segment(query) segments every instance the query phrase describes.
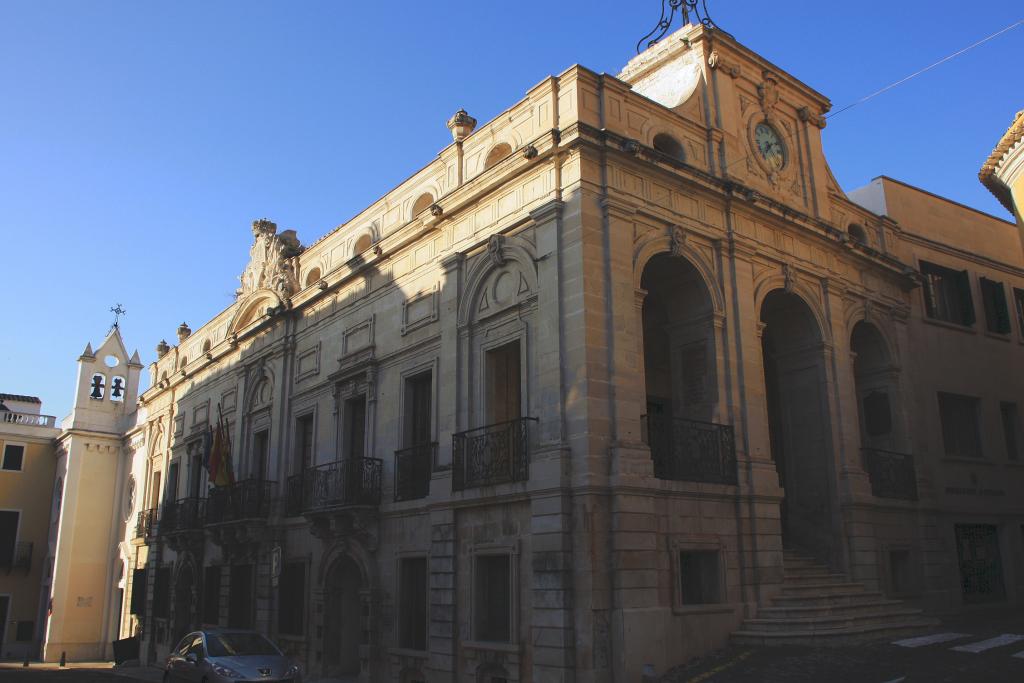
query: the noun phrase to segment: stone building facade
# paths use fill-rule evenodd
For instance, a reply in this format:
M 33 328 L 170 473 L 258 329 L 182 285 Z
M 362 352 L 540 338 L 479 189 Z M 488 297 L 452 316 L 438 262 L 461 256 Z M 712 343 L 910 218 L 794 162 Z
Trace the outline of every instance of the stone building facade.
M 1005 295 L 1024 284 L 1021 248 L 1004 248 L 1015 227 L 890 181 L 848 196 L 833 178 L 820 146 L 828 99 L 720 32 L 689 25 L 633 59 L 616 78 L 577 66 L 540 82 L 519 102 L 482 127 L 462 110 L 448 122 L 454 140 L 435 160 L 347 223 L 307 246 L 266 219 L 253 223 L 253 244 L 235 303 L 194 331 L 182 324 L 175 347 L 161 342 L 135 421 L 122 440 L 122 477 L 137 494 L 116 553 L 125 597 L 117 619 L 121 636 L 140 634 L 142 660 L 158 662 L 187 630 L 203 622 L 252 627 L 270 634 L 304 662 L 309 675 L 379 681 L 635 681 L 723 644 L 731 633 L 770 641 L 794 624 L 772 617 L 798 564 L 811 578 L 819 565 L 866 589 L 946 612 L 973 600 L 1024 603 L 1024 497 L 1010 437 L 1018 433 L 1024 378 L 1005 371 L 1022 361 L 1023 322 L 1010 316 L 992 331 L 981 311 L 998 310 L 993 280 Z M 236 484 L 210 488 L 207 461 L 211 427 L 227 425 Z M 889 610 L 864 624 L 862 633 L 921 626 L 917 612 Z M 972 452 L 967 407 L 974 406 L 979 447 Z

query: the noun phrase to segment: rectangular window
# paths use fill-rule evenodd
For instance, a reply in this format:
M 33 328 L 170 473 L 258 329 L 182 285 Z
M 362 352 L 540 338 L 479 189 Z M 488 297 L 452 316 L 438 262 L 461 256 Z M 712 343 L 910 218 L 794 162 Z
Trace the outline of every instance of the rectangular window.
M 301 635 L 305 634 L 304 625 L 304 609 L 306 601 L 305 583 L 306 565 L 302 562 L 288 562 L 283 565 L 279 581 L 279 607 L 278 614 L 279 622 L 278 626 L 281 633 L 293 635 Z
M 265 479 L 267 475 L 267 471 L 269 448 L 269 430 L 261 430 L 253 433 L 251 468 L 252 466 L 250 477 L 261 481 Z
M 188 496 L 192 498 L 199 498 L 202 488 L 202 479 L 203 475 L 202 458 L 202 454 L 196 454 L 191 457 L 189 463 L 189 477 L 188 488 L 189 486 Z
M 295 446 L 293 468 L 293 474 L 298 474 L 312 466 L 314 445 L 314 429 L 313 414 L 307 414 L 296 419 Z
M 34 631 L 34 621 L 29 620 L 27 621 L 18 621 L 16 625 L 16 631 L 15 640 L 21 642 L 33 641 Z
M 955 531 L 959 563 L 962 595 L 965 603 L 997 602 L 1005 600 L 1006 596 L 997 527 L 993 525 L 983 524 L 956 524 Z
M 938 399 L 941 425 L 945 454 L 949 457 L 978 458 L 982 456 L 978 410 L 979 402 L 978 398 L 939 392 Z
M 719 561 L 719 550 L 683 550 L 679 555 L 680 587 L 681 602 L 684 606 L 691 605 L 712 604 L 722 602 L 721 593 L 721 581 Z
M 179 463 L 177 461 L 170 463 L 166 485 L 166 489 L 164 503 L 170 503 L 177 500 L 179 469 Z
M 220 623 L 220 602 L 221 566 L 207 566 L 204 571 L 203 614 L 203 622 L 206 624 L 216 625 Z
M 475 640 L 491 642 L 511 642 L 512 595 L 511 574 L 511 556 L 507 554 L 501 555 L 478 555 L 475 559 L 475 589 L 474 593 L 475 617 Z
M 233 565 L 230 570 L 229 603 L 228 626 L 232 628 L 252 628 L 253 604 L 253 565 Z
M 425 651 L 427 646 L 427 559 L 423 557 L 401 559 L 399 566 L 399 602 L 400 606 L 399 641 L 400 647 L 414 650 Z
M 20 512 L 16 511 L 0 511 L 0 567 L 11 567 L 14 559 L 16 541 L 19 524 Z
M 149 508 L 152 509 L 157 507 L 160 501 L 161 487 L 161 472 L 158 471 L 153 473 L 150 494 Z
M 922 261 L 920 265 L 922 274 L 924 278 L 923 289 L 925 300 L 925 312 L 928 317 L 966 326 L 974 325 L 975 317 L 970 287 L 970 280 L 967 271 L 958 271 Z
M 910 551 L 906 549 L 890 549 L 889 554 L 889 583 L 891 595 L 905 595 L 913 592 L 914 586 Z
M 130 606 L 130 612 L 141 618 L 145 616 L 146 612 L 146 569 L 142 568 L 133 570 Z
M 1011 330 L 1010 325 L 1010 316 L 1004 286 L 1001 282 L 993 281 L 981 276 L 979 280 L 981 293 L 985 310 L 987 331 L 995 333 L 1009 334 Z
M 1018 460 L 1022 443 L 1021 428 L 1017 404 L 1014 402 L 1000 402 L 1000 408 L 1007 459 L 1012 460 Z
M 13 471 L 21 471 L 23 467 L 24 453 L 25 446 L 9 444 L 4 447 L 2 463 L 2 470 Z
M 365 440 L 366 396 L 362 395 L 346 400 L 344 416 L 345 424 L 345 444 L 347 458 L 364 458 Z
M 517 340 L 486 352 L 486 404 L 488 424 L 497 424 L 521 418 L 521 390 L 520 345 Z
M 1014 301 L 1014 305 L 1016 312 L 1020 333 L 1024 337 L 1024 290 L 1016 288 L 1013 291 Z
M 428 371 L 408 378 L 405 382 L 405 432 L 404 436 L 405 448 L 433 442 L 433 432 L 431 424 L 432 404 L 432 373 Z
M 152 608 L 154 617 L 161 618 L 166 618 L 169 616 L 170 596 L 170 568 L 164 567 L 158 567 L 155 573 L 154 581 L 153 602 Z

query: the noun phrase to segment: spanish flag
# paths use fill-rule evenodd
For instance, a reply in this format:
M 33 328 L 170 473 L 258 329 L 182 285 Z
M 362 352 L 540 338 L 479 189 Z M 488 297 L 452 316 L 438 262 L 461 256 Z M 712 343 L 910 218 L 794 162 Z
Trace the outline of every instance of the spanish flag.
M 229 429 L 218 404 L 218 414 L 217 425 L 212 433 L 212 437 L 209 441 L 208 454 L 206 459 L 209 481 L 215 487 L 234 485 L 234 478 L 231 457 L 231 445 Z

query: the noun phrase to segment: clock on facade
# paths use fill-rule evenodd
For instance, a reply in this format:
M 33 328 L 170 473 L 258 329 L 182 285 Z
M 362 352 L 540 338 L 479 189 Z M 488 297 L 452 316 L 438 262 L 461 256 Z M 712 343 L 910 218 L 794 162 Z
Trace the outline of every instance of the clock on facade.
M 786 163 L 786 149 L 781 137 L 773 126 L 763 121 L 755 126 L 754 137 L 757 151 L 770 168 L 776 171 L 782 170 Z

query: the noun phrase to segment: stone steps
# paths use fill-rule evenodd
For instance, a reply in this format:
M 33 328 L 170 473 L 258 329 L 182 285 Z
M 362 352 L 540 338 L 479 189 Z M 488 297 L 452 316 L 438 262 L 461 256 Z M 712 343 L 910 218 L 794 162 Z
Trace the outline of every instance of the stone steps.
M 788 550 L 784 554 L 782 592 L 772 600 L 771 605 L 760 609 L 756 617 L 744 621 L 740 629 L 731 636 L 735 642 L 748 645 L 831 644 L 839 645 L 915 632 L 935 624 L 935 620 L 927 617 L 918 609 L 906 606 L 903 602 L 885 598 L 880 592 L 867 590 L 863 584 L 851 581 L 846 575 L 834 572 L 810 556 Z

